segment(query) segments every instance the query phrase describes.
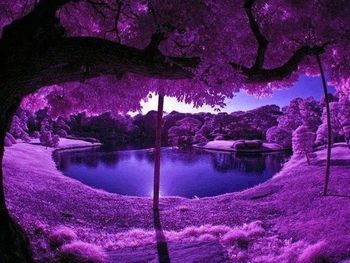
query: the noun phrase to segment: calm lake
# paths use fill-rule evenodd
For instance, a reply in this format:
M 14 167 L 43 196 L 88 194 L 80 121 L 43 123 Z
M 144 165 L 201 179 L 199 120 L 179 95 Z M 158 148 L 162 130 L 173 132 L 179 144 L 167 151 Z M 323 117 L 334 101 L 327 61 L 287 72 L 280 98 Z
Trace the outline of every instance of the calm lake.
M 211 152 L 196 149 L 184 150 L 169 148 L 163 148 L 161 154 L 161 185 L 160 192 L 161 196 L 180 196 L 190 198 L 196 196 L 200 197 L 213 196 L 246 189 L 269 179 L 281 169 L 283 164 L 290 157 L 290 153 L 283 152 L 264 154 L 256 154 L 242 155 L 233 153 Z M 114 193 L 137 196 L 152 196 L 153 186 L 153 173 L 154 155 L 152 149 L 113 151 L 98 148 L 93 149 L 65 152 L 56 152 L 54 158 L 59 169 L 67 176 L 78 180 L 87 185 Z

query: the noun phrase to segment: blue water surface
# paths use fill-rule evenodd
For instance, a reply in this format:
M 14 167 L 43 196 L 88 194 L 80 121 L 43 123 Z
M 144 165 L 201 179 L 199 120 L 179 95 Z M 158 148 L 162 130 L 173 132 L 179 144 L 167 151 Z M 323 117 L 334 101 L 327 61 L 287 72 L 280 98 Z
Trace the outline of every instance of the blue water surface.
M 200 197 L 213 196 L 246 189 L 267 180 L 280 171 L 284 162 L 289 158 L 290 154 L 286 152 L 280 152 L 264 154 L 253 154 L 245 155 L 233 153 L 217 152 L 211 152 L 195 149 L 184 150 L 171 148 L 162 148 L 161 155 L 161 181 L 160 192 L 161 196 L 180 196 L 190 198 L 195 196 Z M 55 159 L 58 167 L 65 175 L 80 181 L 87 185 L 113 193 L 136 196 L 152 196 L 153 186 L 153 176 L 154 154 L 152 149 L 112 151 L 100 148 L 66 152 L 56 152 Z

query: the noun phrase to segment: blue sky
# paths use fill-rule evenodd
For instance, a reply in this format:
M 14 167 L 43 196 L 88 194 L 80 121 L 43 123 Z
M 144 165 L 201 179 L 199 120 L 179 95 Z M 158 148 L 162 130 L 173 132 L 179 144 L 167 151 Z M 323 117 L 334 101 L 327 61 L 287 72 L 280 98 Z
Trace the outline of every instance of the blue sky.
M 281 107 L 288 105 L 291 99 L 298 97 L 305 98 L 311 96 L 318 100 L 322 97 L 323 93 L 322 85 L 320 77 L 312 77 L 302 76 L 294 86 L 288 89 L 280 90 L 275 91 L 272 96 L 264 98 L 259 98 L 249 95 L 244 92 L 237 93 L 237 95 L 232 99 L 226 100 L 227 106 L 220 111 L 225 112 L 231 112 L 241 110 L 248 110 L 256 108 L 260 106 L 271 104 L 275 104 Z M 180 112 L 214 112 L 214 109 L 209 106 L 205 106 L 200 108 L 193 108 L 193 105 L 178 102 L 175 98 L 165 97 L 164 109 L 166 112 L 170 112 L 174 110 Z M 157 110 L 157 97 L 152 95 L 152 99 L 145 103 L 143 103 L 143 109 L 142 111 L 144 114 L 151 110 Z M 329 92 L 334 92 L 334 88 L 329 88 Z

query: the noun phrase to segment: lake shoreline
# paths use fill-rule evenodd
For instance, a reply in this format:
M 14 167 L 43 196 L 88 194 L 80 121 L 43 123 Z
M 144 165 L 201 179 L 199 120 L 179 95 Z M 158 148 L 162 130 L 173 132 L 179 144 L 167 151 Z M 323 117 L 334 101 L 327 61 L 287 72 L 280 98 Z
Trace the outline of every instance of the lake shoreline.
M 326 150 L 316 151 L 317 158 L 312 161 L 312 165 L 307 166 L 305 159 L 291 159 L 277 175 L 264 183 L 243 191 L 212 197 L 189 199 L 177 197 L 161 197 L 160 202 L 161 222 L 168 240 L 184 239 L 193 240 L 211 239 L 220 243 L 232 260 L 236 260 L 238 254 L 250 261 L 267 258 L 276 262 L 288 262 L 286 258 L 296 260 L 301 255 L 312 249 L 322 248 L 322 253 L 336 262 L 346 258 L 348 254 L 347 249 L 350 244 L 348 234 L 350 230 L 346 220 L 350 217 L 350 199 L 331 196 L 325 197 L 321 196 Z M 37 262 L 47 262 L 58 252 L 50 249 L 48 244 L 51 234 L 61 226 L 76 230 L 79 240 L 103 248 L 106 252 L 134 246 L 141 248 L 146 245 L 154 244 L 154 225 L 152 209 L 152 199 L 145 197 L 130 197 L 113 194 L 87 186 L 75 180 L 68 178 L 58 171 L 51 157 L 53 149 L 31 144 L 19 143 L 6 148 L 4 157 L 5 193 L 10 212 L 29 235 Z M 348 177 L 350 167 L 337 165 L 332 167 L 332 185 L 330 191 L 334 192 L 350 188 Z M 247 249 L 241 249 L 233 243 L 228 244 L 223 238 L 223 234 L 217 235 L 219 226 L 224 233 L 241 230 L 248 239 L 250 244 Z M 335 147 L 333 151 L 333 158 L 350 160 L 347 147 Z M 259 228 L 259 232 L 249 232 L 245 225 Z M 271 254 L 266 254 L 266 246 L 273 247 Z M 287 255 L 287 251 L 295 251 Z M 341 183 L 341 188 L 336 186 Z
M 262 183 L 268 180 L 281 170 L 283 165 L 290 157 L 290 153 L 279 152 L 274 154 L 256 155 L 234 155 L 223 152 L 215 152 L 201 149 L 187 148 L 161 147 L 161 167 L 163 176 L 161 178 L 161 196 L 179 196 L 191 199 L 196 196 L 200 198 L 214 196 L 241 191 Z M 150 197 L 154 178 L 154 151 L 149 149 L 137 150 L 110 151 L 103 148 L 89 150 L 61 151 L 55 151 L 55 159 L 58 169 L 65 175 L 92 187 L 101 188 L 109 192 L 129 196 L 139 196 Z

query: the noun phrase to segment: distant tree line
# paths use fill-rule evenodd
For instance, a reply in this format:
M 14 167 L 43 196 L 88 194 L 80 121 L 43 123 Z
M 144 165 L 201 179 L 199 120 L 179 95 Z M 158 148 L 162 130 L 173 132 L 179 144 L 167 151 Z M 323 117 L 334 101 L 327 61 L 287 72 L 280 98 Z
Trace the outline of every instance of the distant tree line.
M 323 99 L 317 101 L 310 97 L 305 99 L 295 98 L 286 106 L 281 109 L 275 105 L 268 105 L 247 111 L 240 111 L 229 113 L 223 112 L 215 114 L 209 113 L 182 113 L 174 111 L 164 115 L 162 138 L 163 145 L 168 145 L 182 147 L 188 147 L 194 144 L 202 145 L 213 140 L 260 140 L 279 144 L 285 148 L 293 148 L 294 153 L 312 153 L 313 147 L 327 143 L 325 113 Z M 94 116 L 89 116 L 84 112 L 65 117 L 51 118 L 49 109 L 45 108 L 33 114 L 20 108 L 14 117 L 6 138 L 6 144 L 11 145 L 17 139 L 30 142 L 30 137 L 38 138 L 43 145 L 56 148 L 60 137 L 83 138 L 92 141 L 99 141 L 111 145 L 131 145 L 150 146 L 154 143 L 157 111 L 151 111 L 144 115 L 138 114 L 134 116 L 126 115 L 114 115 L 107 113 Z M 343 141 L 350 142 L 350 104 L 346 97 L 339 95 L 331 95 L 332 127 L 333 142 Z
M 132 144 L 136 144 L 151 145 L 155 139 L 156 120 L 157 112 L 151 111 L 144 115 L 138 114 L 134 116 L 126 115 L 119 115 L 115 116 L 108 112 L 97 116 L 89 116 L 84 112 L 65 117 L 51 118 L 49 109 L 45 108 L 33 114 L 28 111 L 21 109 L 18 110 L 13 119 L 9 132 L 14 138 L 29 141 L 30 137 L 39 138 L 43 145 L 55 147 L 58 137 L 72 137 L 96 139 L 104 143 L 119 145 Z M 164 115 L 162 138 L 163 145 L 189 146 L 195 143 L 204 143 L 210 140 L 219 139 L 229 140 L 240 139 L 265 139 L 265 134 L 268 129 L 277 124 L 277 119 L 282 113 L 277 105 L 269 105 L 245 112 L 241 111 L 230 113 L 220 113 L 216 114 L 208 113 L 182 113 L 174 111 Z

